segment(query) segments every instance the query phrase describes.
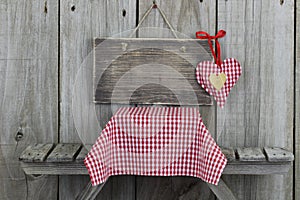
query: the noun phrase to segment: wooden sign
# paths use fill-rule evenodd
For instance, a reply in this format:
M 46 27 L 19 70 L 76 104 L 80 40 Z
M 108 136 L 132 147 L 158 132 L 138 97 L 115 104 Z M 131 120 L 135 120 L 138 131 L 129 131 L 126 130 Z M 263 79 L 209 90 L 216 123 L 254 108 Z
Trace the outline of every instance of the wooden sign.
M 179 39 L 151 38 L 147 39 L 143 38 L 113 39 L 103 39 L 95 38 L 94 43 L 94 103 L 101 103 L 132 104 L 148 104 L 171 105 L 212 105 L 212 99 L 200 86 L 196 81 L 195 72 L 195 67 L 199 61 L 212 60 L 209 48 L 206 41 L 190 39 Z

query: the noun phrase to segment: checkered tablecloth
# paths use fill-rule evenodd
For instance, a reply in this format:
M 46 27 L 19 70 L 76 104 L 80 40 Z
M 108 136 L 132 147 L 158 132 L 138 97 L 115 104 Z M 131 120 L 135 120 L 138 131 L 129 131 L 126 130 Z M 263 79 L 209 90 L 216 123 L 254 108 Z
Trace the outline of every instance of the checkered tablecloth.
M 97 185 L 104 182 L 112 175 L 126 175 L 167 176 L 191 176 L 198 177 L 209 183 L 217 184 L 224 168 L 227 162 L 226 158 L 217 145 L 206 128 L 202 120 L 197 108 L 177 107 L 123 107 L 118 110 L 105 127 L 85 159 L 84 162 L 87 168 L 91 179 L 92 185 Z

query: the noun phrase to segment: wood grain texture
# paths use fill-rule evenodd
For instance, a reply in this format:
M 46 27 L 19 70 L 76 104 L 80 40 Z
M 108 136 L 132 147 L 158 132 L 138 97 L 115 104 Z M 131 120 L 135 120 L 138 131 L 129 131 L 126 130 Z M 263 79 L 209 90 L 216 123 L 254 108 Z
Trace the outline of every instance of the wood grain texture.
M 212 59 L 211 55 L 208 53 L 209 49 L 207 41 L 203 41 L 183 39 L 144 39 L 139 38 L 135 39 L 95 39 L 95 73 L 95 84 L 96 84 L 94 101 L 97 103 L 104 103 L 127 104 L 131 103 L 136 104 L 183 105 L 212 105 L 212 98 L 200 86 L 197 82 L 195 75 L 195 67 L 198 62 Z M 126 49 L 122 49 L 122 44 L 126 44 Z
M 296 9 L 296 38 L 296 44 L 295 48 L 296 53 L 295 74 L 295 114 L 295 138 L 294 145 L 295 147 L 294 152 L 295 156 L 295 160 L 294 164 L 295 174 L 294 173 L 295 179 L 295 186 L 294 190 L 295 194 L 295 199 L 299 199 L 300 197 L 300 0 L 297 0 L 296 3 L 297 8 Z
M 47 4 L 47 13 L 44 12 L 45 6 L 45 1 L 35 0 L 27 1 L 23 0 L 19 1 L 13 0 L 12 1 L 0 0 L 0 100 L 0 163 L 1 167 L 0 172 L 0 199 L 55 199 L 57 195 L 57 177 L 41 177 L 37 179 L 32 179 L 24 176 L 17 158 L 20 154 L 28 145 L 38 143 L 57 142 L 58 120 L 58 102 L 57 98 L 58 94 L 58 69 L 57 65 L 58 61 L 58 1 L 49 1 Z
M 265 155 L 263 154 L 262 149 L 255 147 L 257 148 L 252 148 L 247 147 L 243 148 L 238 148 L 236 152 L 237 152 L 238 159 L 241 161 L 265 161 L 266 159 Z
M 50 150 L 53 148 L 54 144 L 38 144 L 34 145 L 31 145 L 26 148 L 22 153 L 20 156 L 19 160 L 23 162 L 43 162 L 49 154 Z
M 284 147 L 292 151 L 293 137 L 293 118 L 294 60 L 293 51 L 294 25 L 294 1 L 287 0 L 281 5 L 279 1 L 266 0 L 250 1 L 242 1 L 232 0 L 230 1 L 218 1 L 218 29 L 223 29 L 227 31 L 226 37 L 220 40 L 222 46 L 223 58 L 229 57 L 233 57 L 240 61 L 243 72 L 238 82 L 231 92 L 223 109 L 218 109 L 217 116 L 217 123 L 218 143 L 224 146 L 238 146 L 243 147 L 256 146 L 260 147 L 265 146 L 273 146 Z M 292 170 L 289 175 L 281 176 L 274 176 L 258 177 L 244 176 L 226 177 L 226 181 L 235 194 L 240 199 L 291 199 L 293 190 L 292 185 Z
M 74 119 L 72 115 L 72 95 L 73 87 L 77 73 L 81 67 L 92 70 L 93 56 L 92 57 L 93 42 L 93 38 L 98 37 L 106 37 L 114 35 L 126 30 L 134 28 L 136 16 L 136 0 L 111 1 L 101 0 L 88 1 L 82 0 L 76 1 L 70 0 L 60 1 L 60 42 L 61 46 L 60 65 L 60 86 L 61 90 L 60 99 L 61 101 L 60 142 L 81 142 L 82 137 L 89 137 L 88 141 L 93 142 L 101 130 L 96 133 L 90 133 L 96 135 L 85 136 L 83 131 L 86 127 L 79 129 L 80 133 L 76 130 L 74 123 Z M 75 194 L 82 189 L 87 182 L 88 177 L 77 177 L 65 176 L 60 178 L 60 191 L 64 191 L 67 188 L 71 188 L 65 193 L 60 193 L 59 199 L 65 200 L 76 198 Z M 90 110 L 85 110 L 81 113 L 95 113 L 99 119 L 100 126 L 103 127 L 111 117 L 111 107 L 102 105 Z M 118 188 L 112 188 L 112 182 L 110 179 L 104 187 L 103 192 L 96 198 L 103 199 L 112 199 L 112 189 L 117 192 Z M 83 119 L 89 122 L 89 115 L 77 116 L 80 122 Z M 126 199 L 132 199 L 132 195 L 123 198 Z M 123 18 L 123 8 L 127 12 Z M 90 124 L 87 126 L 95 126 L 95 124 Z M 86 97 L 81 94 L 76 94 L 80 96 Z M 90 80 L 93 80 L 91 75 Z M 121 187 L 122 183 L 118 186 Z
M 156 3 L 165 14 L 171 24 L 177 32 L 176 32 L 179 38 L 195 38 L 195 31 L 204 30 L 210 33 L 214 33 L 216 21 L 216 1 L 212 0 L 204 1 L 202 3 L 199 1 L 185 1 L 183 0 L 174 2 L 170 0 L 157 0 Z M 188 177 L 180 177 L 176 178 L 172 177 L 136 177 L 136 199 L 193 199 L 206 199 L 208 200 L 215 199 L 215 197 L 206 184 L 205 184 L 199 180 Z M 154 9 L 145 20 L 138 32 L 136 37 L 143 38 L 174 38 L 172 33 L 157 10 Z M 200 112 L 205 124 L 212 135 L 215 136 L 215 108 L 212 106 L 199 107 Z M 145 12 L 151 5 L 152 1 L 143 0 L 139 2 L 139 20 Z
M 210 188 L 216 195 L 219 200 L 237 200 L 236 198 L 230 189 L 222 179 L 221 178 L 218 184 L 218 186 L 211 184 L 208 183 L 208 185 Z
M 64 144 L 60 143 L 55 146 L 55 147 L 48 157 L 47 156 L 46 162 L 68 162 L 73 161 L 75 160 L 77 155 L 78 155 L 81 148 L 81 144 Z
M 76 198 L 76 200 L 94 200 L 97 196 L 100 191 L 101 193 L 102 188 L 104 187 L 105 183 L 99 185 L 95 187 L 92 186 L 91 182 L 88 182 L 88 183 L 84 189 Z
M 271 147 L 265 147 L 264 150 L 266 154 L 268 162 L 269 161 L 277 162 L 286 161 L 293 161 L 294 159 L 294 155 L 292 153 L 281 148 Z
M 45 154 L 48 155 L 43 162 L 39 161 L 41 156 L 39 152 L 43 152 L 46 146 L 41 144 L 28 148 L 23 151 L 20 158 L 27 158 L 30 153 L 30 159 L 22 159 L 22 168 L 26 174 L 36 175 L 40 174 L 53 175 L 77 175 L 75 174 L 84 175 L 89 173 L 84 165 L 82 157 L 87 153 L 86 149 L 84 148 L 79 151 L 80 144 L 66 144 L 60 143 L 53 149 L 48 149 Z M 287 173 L 291 167 L 291 163 L 293 160 L 293 154 L 286 150 L 278 148 L 264 148 L 266 153 L 262 153 L 262 149 L 255 147 L 251 148 L 223 148 L 221 149 L 228 161 L 228 163 L 223 172 L 223 174 L 251 174 L 255 175 L 272 174 L 280 174 Z M 134 176 L 123 176 L 112 177 L 113 184 L 120 183 L 122 179 L 134 179 Z M 173 184 L 174 187 L 180 183 L 180 176 Z M 134 190 L 134 186 L 130 184 L 126 185 L 126 187 Z M 121 191 L 124 190 L 125 186 L 118 189 Z M 185 183 L 189 179 L 183 179 Z M 168 179 L 168 177 L 163 177 L 162 179 Z M 58 157 L 54 159 L 55 155 Z M 119 199 L 121 196 L 119 192 Z

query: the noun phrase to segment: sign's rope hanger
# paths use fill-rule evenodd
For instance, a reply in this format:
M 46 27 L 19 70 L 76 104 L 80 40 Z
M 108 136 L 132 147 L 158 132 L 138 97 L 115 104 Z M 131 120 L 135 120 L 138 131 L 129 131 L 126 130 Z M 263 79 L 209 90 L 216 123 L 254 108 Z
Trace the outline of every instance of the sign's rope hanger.
M 167 24 L 169 28 L 172 32 L 175 38 L 178 39 L 178 37 L 174 29 L 168 20 L 166 16 L 163 11 L 159 8 L 155 1 L 153 1 L 153 3 L 150 7 L 145 13 L 141 19 L 136 27 L 130 35 L 129 38 L 133 37 L 133 36 L 139 28 L 144 21 L 148 16 L 152 10 L 153 9 L 157 9 L 161 15 L 165 22 Z

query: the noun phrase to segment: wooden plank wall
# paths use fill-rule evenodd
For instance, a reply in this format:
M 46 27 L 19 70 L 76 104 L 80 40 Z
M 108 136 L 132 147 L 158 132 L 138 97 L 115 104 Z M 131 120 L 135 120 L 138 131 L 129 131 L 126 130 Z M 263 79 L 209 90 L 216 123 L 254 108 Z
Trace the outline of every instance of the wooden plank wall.
M 295 62 L 296 60 L 295 67 L 295 120 L 295 135 L 294 137 L 295 141 L 294 146 L 295 160 L 295 164 L 294 168 L 295 170 L 294 174 L 295 178 L 295 188 L 294 186 L 295 199 L 299 199 L 300 197 L 300 0 L 296 0 L 296 23 L 295 29 L 296 27 L 295 48 L 295 53 L 296 57 Z
M 57 177 L 25 177 L 19 165 L 18 157 L 21 152 L 27 145 L 42 142 L 57 142 L 58 138 L 58 59 L 58 1 L 22 0 L 0 0 L 0 106 L 0 199 L 55 199 L 57 195 Z
M 39 177 L 25 177 L 19 166 L 17 158 L 20 153 L 27 145 L 40 142 L 81 142 L 74 125 L 71 106 L 72 92 L 76 74 L 83 61 L 92 49 L 92 41 L 94 37 L 110 36 L 135 27 L 136 23 L 151 4 L 153 0 L 95 0 L 91 1 L 81 0 L 76 1 L 0 0 L 0 130 L 0 199 L 73 199 L 89 180 L 87 176 Z M 295 2 L 300 5 L 299 0 L 251 0 L 197 0 L 185 1 L 157 0 L 157 3 L 164 12 L 176 30 L 193 38 L 195 32 L 201 29 L 213 34 L 219 29 L 224 29 L 228 32 L 226 38 L 220 40 L 223 47 L 223 57 L 232 56 L 240 60 L 243 68 L 243 74 L 236 87 L 232 90 L 224 109 L 214 107 L 199 107 L 205 123 L 219 144 L 225 146 L 270 146 L 275 145 L 293 150 L 293 138 L 295 138 L 295 187 L 293 192 L 293 169 L 288 175 L 260 176 L 228 176 L 224 179 L 239 199 L 292 199 L 294 191 L 294 199 L 300 199 L 300 148 L 300 133 L 299 120 L 300 107 L 299 34 L 297 30 L 296 63 L 294 63 L 294 28 Z M 120 176 L 111 178 L 97 199 L 216 199 L 204 183 L 196 179 L 187 177 L 165 178 L 155 177 Z M 158 12 L 154 10 L 144 22 L 143 27 L 151 26 L 167 28 Z M 102 128 L 112 115 L 110 106 L 97 106 Z M 154 32 L 143 29 L 138 32 L 140 37 L 173 37 L 170 33 L 163 31 Z M 300 26 L 298 8 L 296 28 Z M 295 125 L 295 135 L 293 135 L 293 125 Z
M 236 0 L 224 1 L 218 1 L 218 29 L 223 29 L 227 31 L 227 35 L 225 39 L 221 41 L 223 52 L 223 58 L 231 56 L 235 57 L 240 61 L 243 68 L 243 73 L 237 85 L 232 91 L 224 109 L 218 109 L 217 114 L 217 125 L 218 143 L 223 146 L 275 146 L 284 147 L 290 150 L 293 150 L 293 116 L 294 69 L 294 2 L 290 0 L 282 1 L 265 0 L 249 1 L 242 1 Z M 288 175 L 260 176 L 234 176 L 226 177 L 226 181 L 235 194 L 240 199 L 291 199 L 293 191 L 292 169 Z
M 136 177 L 136 199 L 164 199 L 168 200 L 177 199 L 216 199 L 205 183 L 194 178 L 186 177 L 178 177 L 174 178 L 164 177 Z M 214 9 L 216 5 L 215 1 L 203 1 L 202 3 L 199 1 L 183 1 L 159 0 L 155 2 L 164 12 L 176 31 L 182 34 L 185 34 L 190 37 L 194 38 L 195 32 L 201 29 L 206 30 L 212 33 L 215 31 L 215 21 L 216 13 Z M 168 27 L 164 22 L 162 17 L 157 10 L 154 9 L 149 15 L 141 26 L 141 28 L 138 33 L 138 37 L 174 37 L 170 31 L 168 31 Z M 208 127 L 209 131 L 213 134 L 215 133 L 215 108 L 211 106 L 209 107 L 200 107 L 200 113 L 206 118 L 203 118 L 204 122 Z M 139 20 L 142 17 L 151 4 L 149 6 L 149 1 L 139 1 Z M 162 29 L 148 29 L 144 27 L 157 27 Z

